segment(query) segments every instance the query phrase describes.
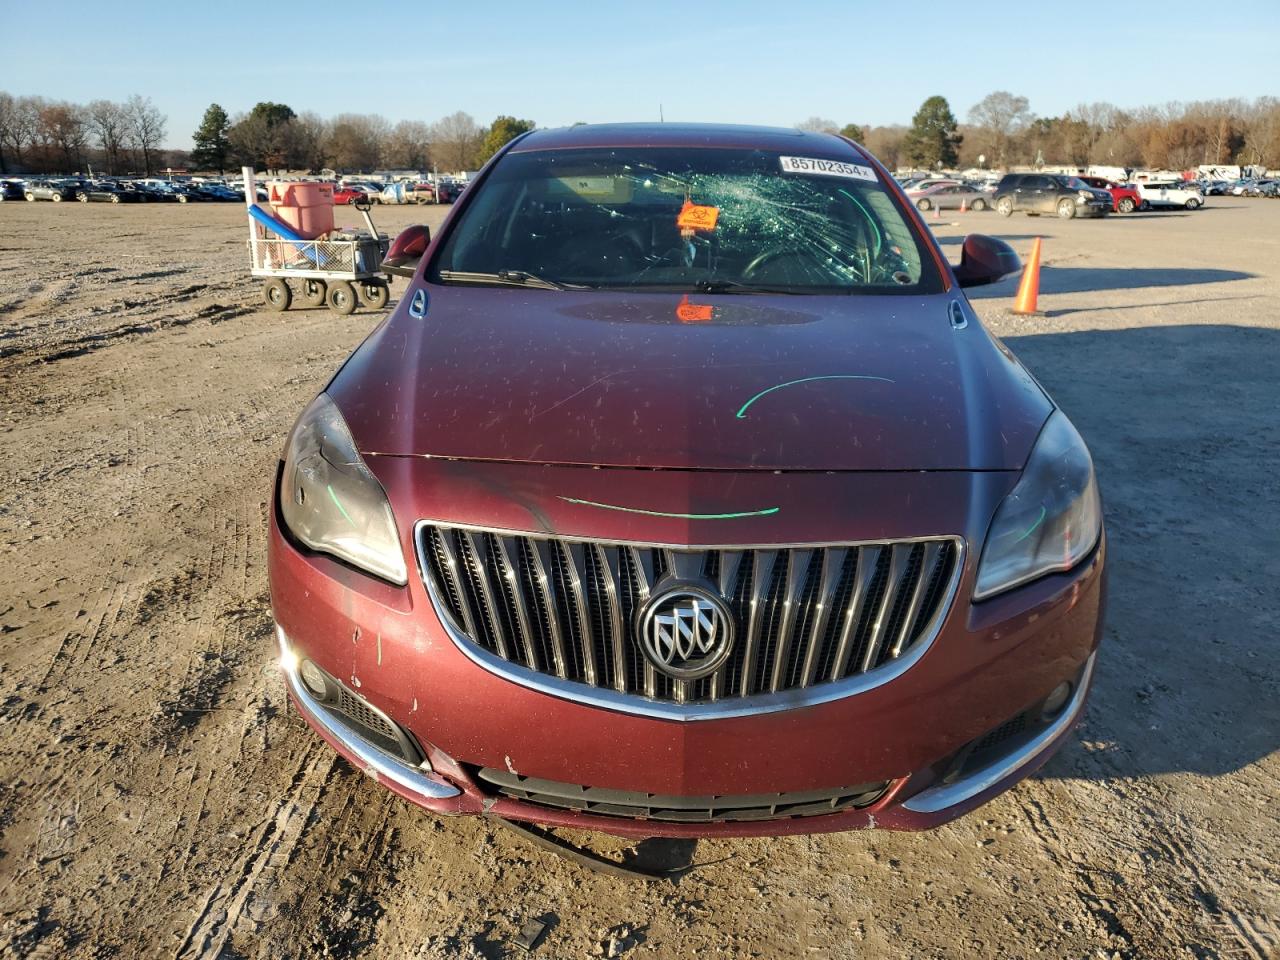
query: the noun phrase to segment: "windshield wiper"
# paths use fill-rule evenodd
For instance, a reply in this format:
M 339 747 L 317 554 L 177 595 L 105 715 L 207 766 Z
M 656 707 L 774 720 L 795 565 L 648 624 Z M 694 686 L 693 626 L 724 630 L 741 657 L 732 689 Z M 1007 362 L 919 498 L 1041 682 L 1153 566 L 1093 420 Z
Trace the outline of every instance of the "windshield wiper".
M 768 294 L 799 295 L 803 292 L 794 288 L 757 285 L 728 279 L 714 278 L 706 278 L 696 281 L 695 286 L 696 292 L 713 294 L 734 293 L 752 294 L 757 293 Z
M 526 271 L 502 269 L 495 273 L 451 271 L 445 270 L 438 271 L 441 280 L 458 282 L 489 283 L 557 290 L 590 289 L 587 285 L 564 283 L 543 278 Z

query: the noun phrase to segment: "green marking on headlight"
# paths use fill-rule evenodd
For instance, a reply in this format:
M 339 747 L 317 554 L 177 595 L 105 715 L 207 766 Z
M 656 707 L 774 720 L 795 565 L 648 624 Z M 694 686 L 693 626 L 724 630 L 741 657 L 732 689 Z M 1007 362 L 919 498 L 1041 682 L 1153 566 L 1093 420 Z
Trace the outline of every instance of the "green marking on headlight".
M 356 529 L 356 525 L 343 506 L 334 492 L 331 485 L 326 485 L 326 489 L 333 503 L 352 527 Z
M 702 514 L 658 511 L 609 504 L 587 500 L 561 496 L 557 499 L 574 504 L 591 506 L 599 508 L 654 517 L 701 520 L 733 519 L 760 516 L 766 516 L 778 513 L 780 508 L 776 506 L 759 510 L 710 514 Z
M 808 382 L 828 380 L 866 380 L 892 383 L 896 381 L 883 377 L 866 375 L 825 375 L 802 378 L 778 384 L 761 391 L 747 401 L 739 410 L 736 415 L 736 419 L 744 419 L 747 409 L 759 399 L 775 391 L 791 386 Z
M 1046 517 L 1047 513 L 1047 507 L 1042 506 L 1040 515 L 1037 519 L 1014 543 L 1018 543 L 1024 540 L 1032 534 L 1042 523 Z

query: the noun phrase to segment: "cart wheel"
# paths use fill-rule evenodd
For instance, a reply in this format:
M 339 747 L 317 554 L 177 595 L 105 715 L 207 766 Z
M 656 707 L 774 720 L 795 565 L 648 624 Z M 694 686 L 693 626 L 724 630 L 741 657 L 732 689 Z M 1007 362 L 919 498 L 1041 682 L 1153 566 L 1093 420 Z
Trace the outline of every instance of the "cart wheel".
M 279 312 L 287 310 L 291 304 L 292 296 L 291 291 L 287 283 L 282 278 L 274 278 L 265 282 L 263 292 L 265 301 L 269 309 Z
M 389 301 L 389 289 L 385 284 L 374 282 L 367 282 L 362 285 L 361 292 L 362 303 L 376 310 L 384 309 Z
M 330 309 L 341 315 L 349 315 L 355 311 L 357 302 L 355 292 L 351 284 L 346 281 L 336 281 L 328 287 L 327 300 Z
M 320 307 L 325 305 L 327 289 L 325 281 L 317 279 L 305 279 L 302 286 L 302 299 L 309 306 Z

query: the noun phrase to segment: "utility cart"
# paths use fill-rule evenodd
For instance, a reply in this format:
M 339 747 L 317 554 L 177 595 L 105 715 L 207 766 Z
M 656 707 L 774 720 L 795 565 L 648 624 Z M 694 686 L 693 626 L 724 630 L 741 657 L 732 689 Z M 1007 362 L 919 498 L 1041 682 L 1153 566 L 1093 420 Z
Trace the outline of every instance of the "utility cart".
M 251 269 L 252 276 L 264 278 L 263 295 L 268 308 L 278 311 L 290 309 L 296 291 L 307 306 L 327 305 L 333 312 L 344 315 L 351 314 L 359 303 L 376 310 L 384 308 L 389 300 L 388 277 L 382 272 L 382 261 L 388 250 L 389 240 L 377 232 L 369 212 L 370 202 L 359 201 L 353 205 L 362 213 L 369 233 L 327 230 L 320 238 L 308 239 L 292 226 L 255 202 L 257 194 L 252 168 L 244 167 L 246 206 L 249 214 Z

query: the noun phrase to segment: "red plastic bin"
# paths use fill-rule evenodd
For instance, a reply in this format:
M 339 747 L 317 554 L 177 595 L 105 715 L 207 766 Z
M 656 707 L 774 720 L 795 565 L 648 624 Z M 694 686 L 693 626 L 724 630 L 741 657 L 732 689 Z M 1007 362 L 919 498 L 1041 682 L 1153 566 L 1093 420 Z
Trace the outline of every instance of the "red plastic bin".
M 333 187 L 330 183 L 274 181 L 268 186 L 268 199 L 273 212 L 278 218 L 290 226 L 304 239 L 314 239 L 334 230 L 334 210 Z

